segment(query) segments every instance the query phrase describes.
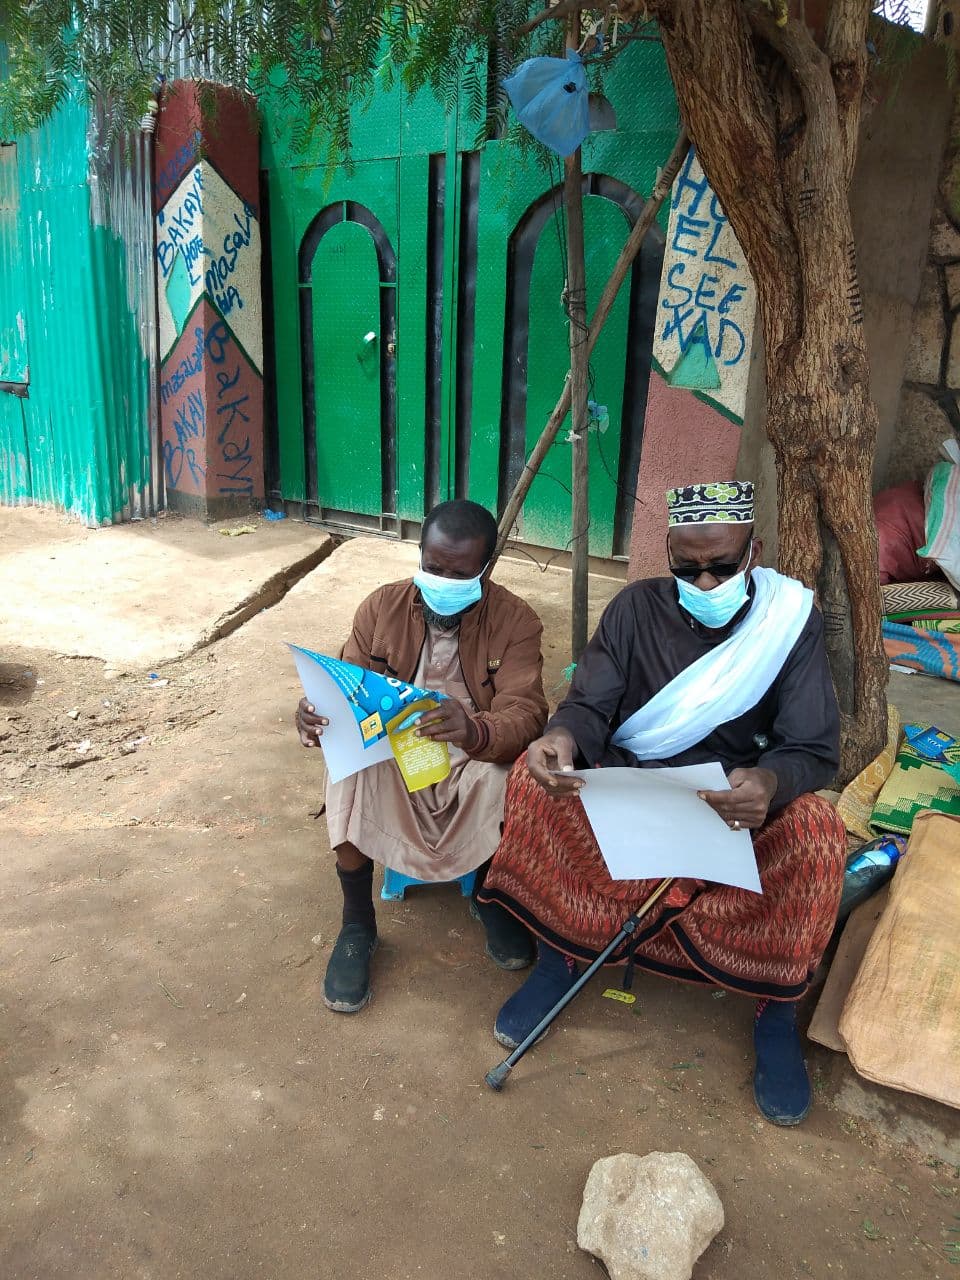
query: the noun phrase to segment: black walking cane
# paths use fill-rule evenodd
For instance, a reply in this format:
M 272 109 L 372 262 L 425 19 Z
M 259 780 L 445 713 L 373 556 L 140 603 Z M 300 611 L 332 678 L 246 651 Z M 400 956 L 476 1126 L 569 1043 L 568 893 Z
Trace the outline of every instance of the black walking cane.
M 626 920 L 617 934 L 579 978 L 509 1056 L 486 1074 L 485 1081 L 494 1091 L 500 1091 L 513 1068 L 560 1014 L 576 997 L 596 973 L 616 951 L 635 931 L 640 920 L 668 889 L 673 882 L 673 876 L 663 879 L 646 901 Z

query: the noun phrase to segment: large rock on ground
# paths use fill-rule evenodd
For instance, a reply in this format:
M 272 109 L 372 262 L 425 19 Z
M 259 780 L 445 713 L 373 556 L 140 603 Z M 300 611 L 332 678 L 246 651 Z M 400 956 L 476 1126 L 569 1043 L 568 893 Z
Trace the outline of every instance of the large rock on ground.
M 642 1157 L 626 1153 L 598 1160 L 593 1166 L 586 1183 L 577 1232 L 578 1246 L 602 1259 L 612 1280 L 690 1280 L 694 1264 L 724 1225 L 723 1206 L 713 1186 L 687 1154 L 654 1152 Z

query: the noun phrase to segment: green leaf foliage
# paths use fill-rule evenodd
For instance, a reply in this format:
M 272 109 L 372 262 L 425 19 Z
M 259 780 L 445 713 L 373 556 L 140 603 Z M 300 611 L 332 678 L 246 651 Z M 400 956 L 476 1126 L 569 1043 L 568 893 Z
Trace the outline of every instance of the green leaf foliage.
M 447 106 L 464 100 L 483 137 L 503 135 L 506 104 L 500 81 L 521 58 L 541 53 L 561 54 L 564 35 L 552 19 L 519 38 L 516 30 L 541 9 L 537 0 L 305 0 L 0 0 L 0 137 L 22 133 L 44 121 L 70 93 L 87 88 L 119 128 L 136 124 L 162 83 L 186 76 L 286 98 L 295 114 L 294 137 L 303 148 L 319 129 L 326 136 L 330 156 L 342 158 L 349 150 L 350 106 L 368 98 L 376 86 L 400 83 L 412 94 L 428 85 Z M 584 13 L 601 17 L 608 5 Z M 619 28 L 627 37 L 630 23 Z

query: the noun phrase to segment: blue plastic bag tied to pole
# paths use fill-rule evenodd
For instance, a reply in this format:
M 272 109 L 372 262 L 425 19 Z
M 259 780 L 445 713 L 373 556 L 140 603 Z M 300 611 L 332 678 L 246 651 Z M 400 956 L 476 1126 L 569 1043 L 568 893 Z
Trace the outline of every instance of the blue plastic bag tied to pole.
M 568 49 L 564 59 L 543 56 L 528 59 L 510 76 L 502 82 L 519 121 L 535 138 L 561 157 L 572 155 L 583 142 L 590 130 L 589 95 L 586 74 L 580 54 L 575 49 Z

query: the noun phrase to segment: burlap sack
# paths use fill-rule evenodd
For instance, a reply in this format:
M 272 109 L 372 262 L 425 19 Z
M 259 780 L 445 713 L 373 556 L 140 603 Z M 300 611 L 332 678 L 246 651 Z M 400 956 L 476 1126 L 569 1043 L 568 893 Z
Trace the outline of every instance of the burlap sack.
M 846 1048 L 839 1034 L 839 1022 L 851 988 L 859 971 L 870 940 L 884 912 L 888 899 L 889 885 L 884 885 L 878 892 L 855 908 L 845 925 L 821 995 L 807 1032 L 810 1039 L 837 1052 L 846 1053 Z
M 897 1089 L 920 1094 L 960 1108 L 960 819 L 928 811 L 915 819 L 907 853 L 892 882 L 887 908 L 874 932 L 840 1018 L 839 1032 L 855 1069 L 866 1078 Z

